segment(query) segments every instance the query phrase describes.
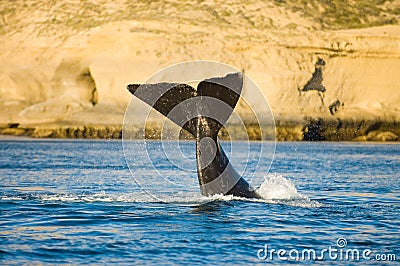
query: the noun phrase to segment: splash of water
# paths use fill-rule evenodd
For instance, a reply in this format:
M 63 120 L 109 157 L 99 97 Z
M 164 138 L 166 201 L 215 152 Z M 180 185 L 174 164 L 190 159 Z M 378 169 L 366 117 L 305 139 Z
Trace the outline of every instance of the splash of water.
M 265 177 L 263 182 L 257 191 L 264 199 L 279 200 L 287 200 L 304 199 L 308 199 L 308 197 L 298 192 L 294 184 L 288 179 L 281 175 L 273 174 L 269 174 L 265 176 Z
M 263 182 L 257 191 L 260 196 L 266 201 L 272 203 L 282 204 L 294 206 L 307 207 L 319 207 L 322 205 L 318 202 L 310 199 L 306 196 L 298 192 L 294 184 L 288 179 L 281 175 L 275 174 L 269 174 L 264 177 Z

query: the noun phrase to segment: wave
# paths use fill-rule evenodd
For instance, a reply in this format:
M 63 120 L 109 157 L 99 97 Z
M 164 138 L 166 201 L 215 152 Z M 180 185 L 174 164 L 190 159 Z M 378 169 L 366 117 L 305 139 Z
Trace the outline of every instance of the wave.
M 239 201 L 260 202 L 272 204 L 279 204 L 302 207 L 319 207 L 322 205 L 317 201 L 311 200 L 306 196 L 298 192 L 294 184 L 288 179 L 281 175 L 273 174 L 269 174 L 264 177 L 264 181 L 257 190 L 262 199 L 251 199 L 228 195 L 214 195 L 209 197 L 203 196 L 199 193 L 195 192 L 186 192 L 182 191 L 170 194 L 169 196 L 162 199 L 156 197 L 144 191 L 120 194 L 111 194 L 104 191 L 96 193 L 72 194 L 57 194 L 41 192 L 42 193 L 20 193 L 12 195 L 4 195 L 0 197 L 1 201 L 23 201 L 30 200 L 46 202 L 105 202 L 148 203 L 153 203 L 162 202 L 188 205 L 197 204 L 201 204 L 212 201 Z

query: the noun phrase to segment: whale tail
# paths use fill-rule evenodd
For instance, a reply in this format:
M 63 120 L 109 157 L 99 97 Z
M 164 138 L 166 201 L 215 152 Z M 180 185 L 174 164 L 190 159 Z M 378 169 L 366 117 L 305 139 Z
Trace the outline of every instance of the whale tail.
M 208 122 L 209 131 L 208 133 L 216 136 L 223 125 L 229 118 L 239 99 L 241 94 L 243 79 L 241 73 L 233 73 L 221 78 L 212 78 L 201 81 L 198 85 L 197 90 L 187 84 L 175 83 L 135 84 L 130 84 L 126 87 L 132 94 L 152 107 L 175 123 L 189 132 L 196 138 L 199 133 L 197 129 L 198 122 L 198 118 L 201 117 Z
M 218 132 L 230 117 L 240 97 L 243 85 L 243 78 L 242 73 L 238 72 L 221 77 L 206 79 L 199 83 L 196 90 L 192 87 L 186 84 L 175 83 L 137 84 L 130 84 L 127 88 L 132 94 L 149 105 L 194 136 L 196 140 L 196 149 L 197 169 L 199 182 L 202 194 L 208 196 L 216 194 L 232 194 L 238 196 L 253 198 L 258 196 L 250 186 L 233 168 L 218 141 Z

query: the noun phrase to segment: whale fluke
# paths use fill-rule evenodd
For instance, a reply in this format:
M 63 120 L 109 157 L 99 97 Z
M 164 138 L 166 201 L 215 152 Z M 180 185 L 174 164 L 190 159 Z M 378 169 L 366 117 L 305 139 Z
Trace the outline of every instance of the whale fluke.
M 222 148 L 218 139 L 218 132 L 229 118 L 235 107 L 240 97 L 243 84 L 243 75 L 239 72 L 226 75 L 223 77 L 216 77 L 204 80 L 199 83 L 196 90 L 189 85 L 178 83 L 132 84 L 128 85 L 127 88 L 133 95 L 149 105 L 178 125 L 189 132 L 196 140 L 196 151 L 197 169 L 198 177 L 201 193 L 206 196 L 211 196 L 216 194 L 231 195 L 249 198 L 261 198 L 251 186 L 236 172 Z

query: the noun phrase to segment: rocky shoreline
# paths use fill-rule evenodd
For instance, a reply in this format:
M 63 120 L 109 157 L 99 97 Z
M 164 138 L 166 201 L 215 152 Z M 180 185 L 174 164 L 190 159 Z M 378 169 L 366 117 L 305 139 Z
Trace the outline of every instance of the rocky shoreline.
M 275 135 L 272 128 L 262 129 L 258 125 L 250 124 L 246 125 L 247 135 L 240 126 L 230 125 L 225 129 L 221 130 L 219 137 L 224 140 L 230 140 L 230 133 L 237 140 L 273 140 L 274 138 L 278 141 L 352 141 L 365 142 L 369 141 L 380 142 L 400 142 L 400 122 L 396 121 L 370 120 L 330 120 L 319 118 L 301 122 L 276 121 Z M 11 136 L 20 136 L 32 138 L 54 138 L 77 139 L 121 139 L 123 135 L 123 127 L 121 124 L 105 125 L 97 125 L 93 124 L 87 125 L 37 125 L 33 126 L 14 124 L 0 125 L 0 135 Z M 129 134 L 132 139 L 141 139 L 144 133 L 147 139 L 160 139 L 162 134 L 160 126 L 153 124 L 141 130 L 137 127 L 132 129 Z M 190 139 L 189 135 L 182 132 L 181 138 Z M 264 136 L 261 136 L 261 130 L 264 134 Z
M 279 141 L 353 141 L 364 142 L 368 141 L 381 142 L 393 142 L 400 141 L 400 123 L 395 121 L 369 120 L 343 120 L 311 119 L 304 124 L 291 124 L 287 123 L 283 124 L 278 124 L 276 128 L 276 139 Z

